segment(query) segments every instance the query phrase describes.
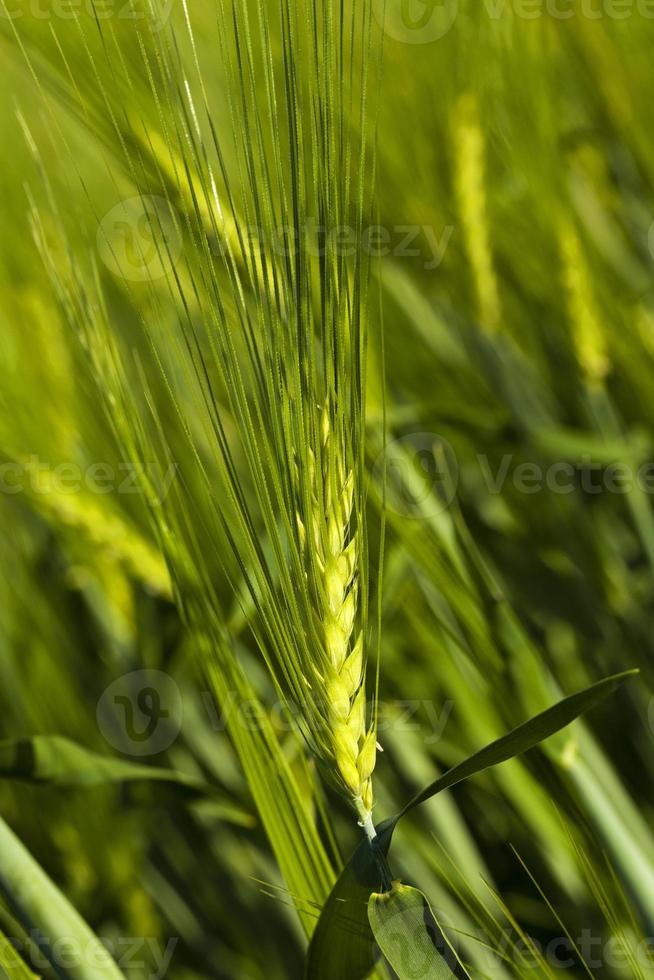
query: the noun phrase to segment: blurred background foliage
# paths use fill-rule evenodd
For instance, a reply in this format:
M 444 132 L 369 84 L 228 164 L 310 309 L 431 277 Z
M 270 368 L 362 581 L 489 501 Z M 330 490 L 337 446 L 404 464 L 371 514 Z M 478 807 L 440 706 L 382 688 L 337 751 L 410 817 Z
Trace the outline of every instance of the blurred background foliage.
M 393 865 L 423 889 L 452 926 L 473 976 L 557 976 L 559 968 L 515 949 L 522 931 L 544 945 L 565 933 L 620 939 L 633 951 L 654 926 L 653 754 L 654 532 L 650 493 L 615 475 L 618 462 L 649 477 L 654 423 L 650 382 L 654 363 L 652 23 L 635 4 L 627 17 L 589 16 L 585 5 L 570 4 L 571 18 L 520 16 L 521 5 L 461 0 L 449 31 L 429 43 L 405 43 L 379 27 L 375 4 L 371 47 L 382 52 L 374 223 L 390 233 L 389 253 L 372 264 L 367 422 L 371 552 L 377 555 L 384 498 L 381 458 L 388 441 L 384 579 L 371 578 L 382 607 L 380 759 L 377 770 L 377 813 L 386 815 L 444 768 L 555 700 L 613 671 L 639 666 L 643 677 L 546 746 L 426 805 L 397 835 Z M 180 215 L 192 207 L 193 178 L 174 157 L 152 69 L 162 42 L 147 18 L 95 17 L 89 5 L 70 18 L 46 3 L 9 9 L 2 20 L 0 305 L 2 370 L 0 432 L 4 490 L 0 495 L 0 732 L 3 738 L 60 733 L 97 752 L 120 754 L 98 727 L 97 705 L 116 678 L 144 668 L 167 672 L 182 692 L 183 723 L 175 739 L 147 761 L 200 775 L 214 784 L 227 811 L 181 801 L 160 788 L 113 786 L 70 788 L 2 783 L 2 814 L 100 936 L 149 937 L 159 950 L 176 938 L 169 977 L 253 980 L 301 976 L 305 937 L 356 831 L 338 799 L 323 788 L 296 730 L 275 709 L 262 727 L 244 724 L 241 700 L 274 710 L 276 693 L 260 664 L 252 606 L 235 600 L 231 582 L 241 574 L 207 546 L 201 576 L 170 511 L 194 521 L 200 547 L 222 488 L 194 486 L 182 426 L 152 364 L 152 346 L 177 377 L 187 420 L 199 402 L 179 340 L 167 279 L 130 283 L 108 269 L 97 240 L 100 220 L 122 200 L 144 193 L 164 197 Z M 197 59 L 217 132 L 233 125 L 228 105 L 239 94 L 226 67 L 218 4 L 205 0 L 188 8 L 174 1 L 165 30 L 177 39 L 178 85 L 198 90 Z M 153 398 L 180 473 L 158 512 L 153 489 L 122 486 L 137 461 L 151 478 L 162 461 L 138 456 L 154 442 L 146 404 Z M 129 361 L 130 404 L 116 402 L 85 329 L 101 320 Z M 48 475 L 65 463 L 86 474 L 99 462 L 120 476 L 102 493 L 100 470 L 76 493 Z M 602 958 L 590 971 L 597 977 L 650 976 L 651 963 Z M 562 463 L 573 466 L 569 493 L 528 481 Z M 263 811 L 277 779 L 291 796 L 273 817 Z M 123 414 L 140 412 L 148 436 L 140 447 Z M 70 312 L 83 283 L 105 299 Z M 197 574 L 205 597 L 194 604 L 179 586 Z M 152 956 L 142 965 L 122 965 L 129 978 L 152 976 Z M 184 263 L 194 263 L 192 229 L 181 228 Z M 343 125 L 359 140 L 357 113 L 343 107 Z M 483 943 L 501 948 L 503 931 L 511 940 L 491 966 Z M 202 446 L 208 435 L 199 408 L 194 438 Z M 577 956 L 567 974 L 588 975 Z

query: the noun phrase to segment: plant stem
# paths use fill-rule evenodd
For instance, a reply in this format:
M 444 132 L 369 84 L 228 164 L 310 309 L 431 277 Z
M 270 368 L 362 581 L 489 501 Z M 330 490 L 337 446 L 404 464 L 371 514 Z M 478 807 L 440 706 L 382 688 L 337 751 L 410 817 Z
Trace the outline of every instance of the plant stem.
M 364 805 L 361 797 L 357 797 L 354 801 L 355 806 L 359 819 L 359 824 L 363 829 L 370 843 L 376 839 L 377 835 L 375 827 L 372 818 L 372 813 Z

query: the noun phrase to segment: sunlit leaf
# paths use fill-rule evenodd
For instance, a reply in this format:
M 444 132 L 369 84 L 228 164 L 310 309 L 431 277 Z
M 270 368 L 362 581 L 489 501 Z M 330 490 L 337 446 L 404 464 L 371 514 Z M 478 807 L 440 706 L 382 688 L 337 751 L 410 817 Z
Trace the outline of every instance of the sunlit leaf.
M 43 955 L 48 958 L 58 975 L 66 980 L 122 980 L 123 975 L 103 944 L 52 881 L 5 822 L 0 819 L 0 891 L 17 919 L 26 932 L 40 935 Z M 55 941 L 64 938 L 67 944 L 66 966 L 57 960 Z
M 373 893 L 368 904 L 368 918 L 375 940 L 386 958 L 401 980 L 448 980 L 468 977 L 452 945 L 440 927 L 426 897 L 415 888 L 394 881 L 391 892 Z
M 18 951 L 4 934 L 0 933 L 0 978 L 8 980 L 36 980 L 36 976 L 28 967 Z

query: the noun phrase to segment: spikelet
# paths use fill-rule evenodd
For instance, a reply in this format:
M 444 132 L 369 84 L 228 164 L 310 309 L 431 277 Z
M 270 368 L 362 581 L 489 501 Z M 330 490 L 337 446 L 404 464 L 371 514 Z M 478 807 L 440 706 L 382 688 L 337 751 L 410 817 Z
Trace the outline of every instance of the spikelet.
M 330 426 L 328 409 L 326 404 L 321 413 L 319 464 L 312 467 L 311 482 L 311 528 L 307 529 L 298 514 L 299 536 L 307 558 L 310 549 L 318 571 L 317 608 L 324 645 L 320 662 L 316 664 L 316 677 L 321 682 L 327 738 L 338 774 L 338 781 L 348 794 L 367 833 L 373 834 L 371 815 L 373 799 L 371 777 L 375 765 L 376 737 L 374 727 L 366 726 L 365 667 L 363 630 L 357 626 L 359 535 L 353 517 L 354 473 L 344 465 L 345 454 Z M 317 482 L 320 471 L 321 487 Z

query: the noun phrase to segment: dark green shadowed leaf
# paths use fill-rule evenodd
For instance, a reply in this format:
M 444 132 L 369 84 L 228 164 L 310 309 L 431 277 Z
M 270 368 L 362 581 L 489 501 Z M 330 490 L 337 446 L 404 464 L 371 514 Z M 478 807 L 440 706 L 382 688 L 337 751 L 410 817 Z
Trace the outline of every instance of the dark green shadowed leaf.
M 399 813 L 398 820 L 417 806 L 439 793 L 476 774 L 524 753 L 564 728 L 578 717 L 602 701 L 618 688 L 626 679 L 638 674 L 638 670 L 631 670 L 606 678 L 582 691 L 568 697 L 501 737 L 442 775 L 411 800 Z
M 415 888 L 394 881 L 391 892 L 372 894 L 368 906 L 368 918 L 374 937 L 382 952 L 401 980 L 464 980 L 470 976 L 462 966 L 453 947 L 441 929 L 425 896 Z
M 371 894 L 380 888 L 381 873 L 373 851 L 367 841 L 362 841 L 338 879 L 323 909 L 308 951 L 306 980 L 363 980 L 372 970 L 375 960 L 374 940 L 368 919 L 367 904 Z M 378 826 L 378 848 L 385 858 L 389 851 L 393 833 L 399 820 L 418 805 L 469 777 L 524 753 L 564 728 L 582 714 L 601 702 L 627 679 L 638 674 L 638 670 L 631 670 L 607 678 L 582 691 L 570 696 L 501 737 L 442 775 L 414 798 L 395 816 Z
M 153 782 L 167 786 L 191 800 L 206 800 L 206 813 L 244 825 L 252 825 L 252 816 L 227 803 L 215 799 L 218 789 L 191 775 L 175 770 L 145 765 L 100 754 L 87 749 L 64 737 L 40 735 L 27 738 L 0 741 L 0 778 L 23 781 L 45 786 L 64 787 L 92 787 L 110 783 Z
M 374 967 L 376 952 L 373 936 L 369 925 L 367 907 L 370 895 L 381 887 L 382 875 L 374 852 L 367 840 L 362 840 L 339 877 L 324 907 L 309 946 L 305 976 L 306 980 L 364 980 Z M 386 858 L 395 821 L 388 821 L 378 827 L 378 851 Z

